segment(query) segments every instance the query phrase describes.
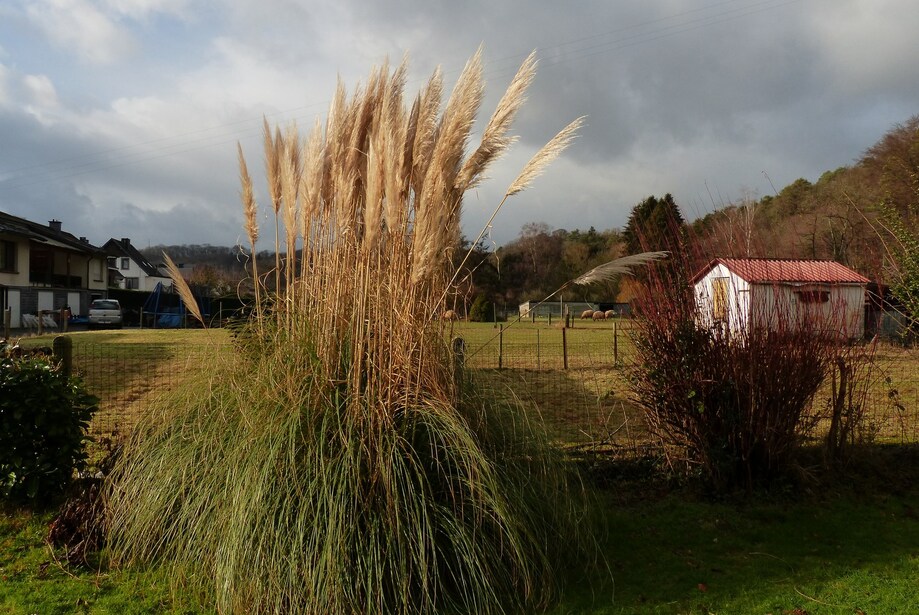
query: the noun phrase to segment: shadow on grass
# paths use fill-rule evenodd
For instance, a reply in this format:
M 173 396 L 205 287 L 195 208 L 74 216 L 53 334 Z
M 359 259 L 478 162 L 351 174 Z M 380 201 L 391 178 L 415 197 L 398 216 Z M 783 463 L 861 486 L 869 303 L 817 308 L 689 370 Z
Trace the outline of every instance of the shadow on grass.
M 839 474 L 820 476 L 822 487 L 717 501 L 705 500 L 688 488 L 669 493 L 655 487 L 656 478 L 640 465 L 632 475 L 624 473 L 600 492 L 597 511 L 607 532 L 602 545 L 613 579 L 603 575 L 570 590 L 556 613 L 768 613 L 780 614 L 823 613 L 919 613 L 919 486 L 919 447 L 877 447 Z
M 538 413 L 544 422 L 550 436 L 564 447 L 623 448 L 643 448 L 650 437 L 640 410 L 634 407 L 626 397 L 626 383 L 624 373 L 620 368 L 598 369 L 546 370 L 520 369 L 472 369 L 470 374 L 497 396 L 518 400 L 528 411 Z

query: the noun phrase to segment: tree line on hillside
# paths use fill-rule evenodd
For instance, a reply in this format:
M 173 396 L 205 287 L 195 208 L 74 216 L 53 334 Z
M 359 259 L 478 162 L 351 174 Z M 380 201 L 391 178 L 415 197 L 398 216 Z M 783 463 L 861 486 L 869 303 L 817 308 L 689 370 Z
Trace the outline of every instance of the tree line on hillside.
M 477 313 L 512 312 L 521 302 L 542 300 L 568 281 L 598 265 L 624 255 L 649 250 L 685 250 L 699 256 L 833 259 L 871 278 L 891 285 L 901 302 L 919 314 L 919 132 L 919 115 L 895 126 L 852 165 L 825 172 L 815 183 L 801 177 L 773 195 L 727 203 L 693 222 L 687 222 L 672 195 L 650 196 L 635 205 L 624 228 L 557 230 L 542 222 L 524 223 L 517 238 L 498 248 L 481 242 L 472 247 L 467 239 L 458 237 L 453 256 L 458 272 L 453 296 L 448 299 L 448 307 L 466 316 L 477 298 L 498 309 L 477 309 Z M 165 250 L 176 261 L 191 266 L 193 279 L 201 286 L 223 289 L 244 288 L 245 265 L 252 256 L 244 246 L 223 247 L 204 245 L 150 247 L 141 251 L 155 262 Z M 596 287 L 566 289 L 565 301 L 602 301 L 629 300 L 621 280 Z M 260 271 L 268 271 L 275 265 L 272 251 L 258 252 Z

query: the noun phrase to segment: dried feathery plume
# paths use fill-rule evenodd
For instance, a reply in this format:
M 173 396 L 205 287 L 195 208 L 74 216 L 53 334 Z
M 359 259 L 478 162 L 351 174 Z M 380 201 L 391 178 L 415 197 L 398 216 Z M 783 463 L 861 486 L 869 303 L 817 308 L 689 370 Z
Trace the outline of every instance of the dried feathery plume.
M 416 208 L 412 278 L 415 283 L 425 279 L 445 262 L 446 250 L 450 247 L 457 224 L 456 217 L 463 192 L 456 187 L 456 181 L 474 120 L 484 94 L 480 48 L 478 52 L 470 59 L 459 78 L 444 111 L 421 194 L 416 196 Z
M 302 212 L 301 217 L 301 235 L 306 243 L 309 238 L 311 221 L 317 217 L 321 207 L 323 172 L 325 164 L 322 127 L 321 122 L 317 119 L 315 124 L 309 135 L 303 150 L 303 167 L 300 190 Z
M 264 130 L 263 139 L 266 173 L 271 201 L 276 215 L 279 211 L 281 198 L 280 155 L 282 150 L 281 137 L 280 132 L 277 130 L 277 137 L 273 138 L 271 129 L 266 118 L 263 117 Z
M 456 268 L 448 286 L 453 283 L 472 253 L 474 248 L 491 227 L 493 221 L 509 197 L 514 195 L 525 189 L 554 160 L 570 143 L 583 123 L 584 117 L 582 116 L 569 124 L 533 156 L 511 185 L 486 222 L 475 239 L 471 242 L 470 246 L 459 267 Z M 445 290 L 441 300 L 446 296 L 447 290 Z
M 259 324 L 261 320 L 260 287 L 256 257 L 256 245 L 259 233 L 257 217 L 257 205 L 254 198 L 252 181 L 250 176 L 241 146 L 238 141 L 238 153 L 241 187 L 241 197 L 243 204 L 245 219 L 245 227 L 250 243 L 252 265 L 252 276 L 254 283 L 254 288 L 256 308 L 256 313 Z
M 383 173 L 383 218 L 388 229 L 401 229 L 404 211 L 403 200 L 405 193 L 404 183 L 404 167 L 406 122 L 403 100 L 407 69 L 407 55 L 389 80 L 383 98 L 378 133 L 382 138 L 380 150 L 384 159 L 380 162 Z
M 239 168 L 241 187 L 241 199 L 243 204 L 245 220 L 245 228 L 249 241 L 252 246 L 254 253 L 254 247 L 258 239 L 257 206 L 254 197 L 252 180 L 249 174 L 240 142 L 237 143 L 238 153 Z
M 295 264 L 295 251 L 297 235 L 299 230 L 297 223 L 301 170 L 299 134 L 295 124 L 291 124 L 285 132 L 283 140 L 283 148 L 280 158 L 281 189 L 283 210 L 282 215 L 285 228 L 287 259 L 288 284 L 292 283 Z
M 386 162 L 382 150 L 381 137 L 371 137 L 368 147 L 369 151 L 367 157 L 367 170 L 365 180 L 364 227 L 364 237 L 363 250 L 369 251 L 375 248 L 379 239 L 381 229 L 382 203 L 384 188 L 384 172 L 382 165 Z
M 204 326 L 206 326 L 196 299 L 186 281 L 175 264 L 165 251 L 163 254 L 166 262 L 166 267 L 175 288 L 186 307 L 192 315 Z
M 652 262 L 666 258 L 669 253 L 665 251 L 651 251 L 622 257 L 600 265 L 569 282 L 575 285 L 587 285 L 602 282 L 608 282 L 620 275 L 630 275 L 635 267 L 646 265 Z
M 489 164 L 500 157 L 515 142 L 516 137 L 509 136 L 507 133 L 518 111 L 526 100 L 526 92 L 535 77 L 537 61 L 534 50 L 524 61 L 507 89 L 485 129 L 479 147 L 466 161 L 460 173 L 457 183 L 459 190 L 465 191 L 478 185 L 484 177 L 484 173 Z
M 417 197 L 422 192 L 424 179 L 431 161 L 431 155 L 434 147 L 438 124 L 437 120 L 443 91 L 443 80 L 439 66 L 432 75 L 427 85 L 417 98 L 417 116 L 412 133 L 411 154 L 407 159 L 411 163 L 410 183 Z M 417 198 L 414 208 L 418 208 Z
M 577 131 L 582 125 L 585 118 L 582 116 L 569 124 L 533 156 L 508 189 L 506 196 L 512 196 L 526 189 L 536 177 L 540 175 L 550 163 L 556 159 L 568 146 L 575 137 Z
M 480 47 L 464 68 L 451 94 L 443 113 L 437 135 L 431 162 L 425 181 L 432 175 L 439 175 L 444 178 L 448 191 L 455 187 L 455 179 L 461 168 L 462 159 L 465 153 L 472 127 L 484 96 L 482 57 L 482 50 Z M 431 197 L 438 202 L 440 194 L 430 194 L 426 192 L 421 195 L 425 207 L 430 201 L 425 196 Z

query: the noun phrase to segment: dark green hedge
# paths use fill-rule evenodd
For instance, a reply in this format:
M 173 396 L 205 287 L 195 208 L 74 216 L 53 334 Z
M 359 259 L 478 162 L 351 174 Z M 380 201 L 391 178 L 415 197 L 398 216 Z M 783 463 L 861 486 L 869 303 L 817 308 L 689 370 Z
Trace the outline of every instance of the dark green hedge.
M 50 357 L 23 355 L 0 346 L 0 498 L 41 504 L 61 495 L 73 478 L 75 472 L 83 468 L 86 462 L 85 444 L 88 424 L 97 408 L 98 399 L 88 393 L 79 378 L 65 376 Z

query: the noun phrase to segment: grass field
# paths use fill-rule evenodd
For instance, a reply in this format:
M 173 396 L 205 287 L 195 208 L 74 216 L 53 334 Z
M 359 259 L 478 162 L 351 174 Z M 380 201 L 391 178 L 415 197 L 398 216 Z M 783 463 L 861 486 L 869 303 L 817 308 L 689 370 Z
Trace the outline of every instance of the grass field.
M 605 532 L 601 546 L 608 568 L 572 586 L 553 614 L 792 614 L 908 614 L 919 612 L 919 594 L 915 589 L 919 573 L 919 491 L 915 487 L 895 494 L 874 493 L 814 497 L 805 501 L 784 497 L 767 497 L 745 502 L 707 502 L 683 493 L 662 494 L 662 489 L 629 480 L 626 485 L 615 482 L 598 494 L 594 513 L 601 518 Z M 50 516 L 5 510 L 0 517 L 0 612 L 13 614 L 44 613 L 212 613 L 210 609 L 181 594 L 174 600 L 161 573 L 155 570 L 125 571 L 63 567 L 43 541 Z
M 915 446 L 878 452 L 839 482 L 838 491 L 779 492 L 742 501 L 708 501 L 695 494 L 660 482 L 643 471 L 622 470 L 616 462 L 600 470 L 594 510 L 604 531 L 600 544 L 608 569 L 574 585 L 553 614 L 754 613 L 769 614 L 916 613 L 919 607 L 919 456 Z M 624 368 L 616 365 L 545 369 L 561 358 L 558 328 L 522 323 L 505 332 L 505 357 L 539 364 L 495 366 L 469 360 L 473 372 L 490 382 L 498 394 L 517 396 L 542 414 L 559 443 L 628 447 L 649 440 L 640 416 L 628 402 Z M 5 509 L 0 512 L 0 613 L 207 613 L 212 611 L 181 594 L 175 601 L 161 572 L 108 570 L 101 559 L 94 568 L 69 567 L 43 542 L 52 514 Z M 71 333 L 80 370 L 93 391 L 104 398 L 99 425 L 114 423 L 125 430 L 159 387 L 172 385 L 213 353 L 227 351 L 225 331 L 123 331 Z M 913 375 L 890 383 L 879 377 L 879 396 L 906 409 L 901 415 L 915 434 L 917 354 L 884 347 L 877 355 L 889 374 Z M 613 346 L 611 323 L 577 323 L 568 341 L 574 361 L 590 361 Z M 491 325 L 458 324 L 452 332 L 464 336 L 470 349 L 485 347 L 491 352 L 497 330 Z M 26 339 L 26 345 L 50 345 L 49 337 Z M 624 334 L 616 343 L 627 358 L 630 346 Z M 515 329 L 524 337 L 512 341 Z

